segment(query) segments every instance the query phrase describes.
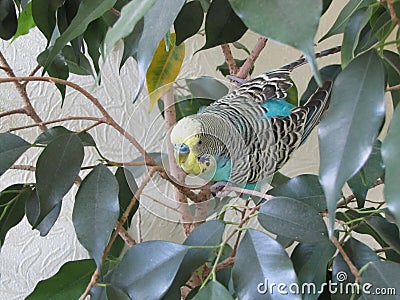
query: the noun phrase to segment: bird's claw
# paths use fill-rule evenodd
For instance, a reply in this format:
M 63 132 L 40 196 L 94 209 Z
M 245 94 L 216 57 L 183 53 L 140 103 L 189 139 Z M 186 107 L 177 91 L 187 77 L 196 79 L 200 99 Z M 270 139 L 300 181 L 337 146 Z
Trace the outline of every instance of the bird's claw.
M 211 193 L 216 196 L 216 197 L 221 198 L 228 196 L 231 192 L 230 190 L 225 190 L 226 187 L 232 185 L 228 182 L 224 181 L 219 181 L 211 186 L 210 189 Z

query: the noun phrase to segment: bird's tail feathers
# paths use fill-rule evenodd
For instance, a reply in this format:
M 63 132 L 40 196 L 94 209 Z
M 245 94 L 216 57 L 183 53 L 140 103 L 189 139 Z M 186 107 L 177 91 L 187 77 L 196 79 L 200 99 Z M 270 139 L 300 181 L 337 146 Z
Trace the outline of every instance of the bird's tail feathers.
M 308 110 L 307 117 L 305 124 L 304 131 L 303 136 L 302 134 L 301 145 L 305 141 L 315 126 L 319 123 L 325 112 L 328 109 L 330 101 L 330 96 L 333 84 L 333 81 L 325 81 L 322 87 L 318 88 L 315 92 L 304 105 L 303 107 Z

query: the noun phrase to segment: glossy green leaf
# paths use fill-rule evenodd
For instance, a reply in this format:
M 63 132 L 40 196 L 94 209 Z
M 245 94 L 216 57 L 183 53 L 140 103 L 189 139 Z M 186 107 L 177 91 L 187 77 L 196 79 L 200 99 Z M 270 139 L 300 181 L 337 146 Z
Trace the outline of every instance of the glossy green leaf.
M 371 36 L 376 38 L 379 42 L 384 42 L 393 30 L 395 26 L 396 26 L 394 22 L 392 22 L 391 16 L 389 11 L 385 9 L 379 16 L 371 27 Z
M 198 78 L 192 79 L 186 79 L 186 82 L 191 93 L 193 97 L 198 98 L 217 100 L 224 96 L 228 93 L 228 88 L 222 83 L 214 78 L 206 76 L 203 76 Z
M 236 15 L 231 6 L 228 0 L 215 0 L 212 1 L 207 13 L 205 23 L 206 42 L 201 50 L 211 48 L 222 44 L 234 42 L 241 38 L 247 30 L 246 26 L 240 18 Z
M 372 215 L 365 218 L 365 222 L 376 231 L 383 240 L 399 254 L 400 254 L 400 239 L 399 230 L 397 226 L 387 221 L 386 219 L 379 215 Z
M 293 178 L 286 182 L 268 191 L 268 194 L 274 196 L 281 196 L 293 198 L 311 206 L 317 211 L 320 212 L 324 211 L 326 208 L 326 201 L 325 197 L 324 192 L 319 181 L 318 176 L 309 174 L 303 174 Z
M 21 221 L 24 215 L 25 210 L 24 209 L 26 200 L 27 200 L 32 192 L 31 187 L 25 187 L 21 184 L 14 184 L 1 191 L 0 196 L 0 249 L 3 244 L 7 233 L 7 232 Z
M 271 284 L 286 284 L 286 286 L 297 283 L 298 281 L 292 264 L 284 249 L 272 238 L 266 234 L 253 229 L 248 229 L 238 247 L 235 261 L 232 272 L 232 277 L 234 289 L 238 298 L 243 299 L 261 300 L 262 299 L 279 299 L 283 296 L 276 292 L 274 293 L 269 293 Z M 290 290 L 286 289 L 287 295 L 291 299 L 301 299 L 300 295 L 292 294 Z
M 328 263 L 335 253 L 337 248 L 329 241 L 324 243 L 312 244 L 299 243 L 294 250 L 291 257 L 300 285 L 301 286 L 308 286 L 309 290 L 303 293 L 303 299 L 311 300 L 319 297 L 320 288 L 326 281 Z M 308 285 L 308 283 L 314 283 L 314 285 Z
M 176 117 L 177 121 L 189 115 L 196 114 L 203 108 L 209 106 L 215 101 L 210 99 L 196 98 L 187 98 L 185 99 L 175 99 L 175 103 Z
M 344 251 L 345 251 L 349 258 L 356 267 L 357 269 L 361 269 L 364 266 L 370 262 L 379 261 L 378 255 L 371 249 L 366 245 L 359 241 L 353 238 L 349 238 L 343 246 Z M 340 283 L 345 286 L 347 284 L 354 283 L 355 281 L 354 275 L 351 272 L 347 264 L 339 252 L 333 261 L 332 270 L 332 282 L 336 284 L 336 285 Z M 339 291 L 337 294 L 333 295 L 333 299 L 350 299 L 351 293 L 346 293 L 345 290 L 342 295 Z
M 32 0 L 32 12 L 33 18 L 35 23 L 39 29 L 45 36 L 49 44 L 53 34 L 54 29 L 56 25 L 56 12 L 59 7 L 62 6 L 65 1 L 63 0 Z
M 371 50 L 353 60 L 338 76 L 333 87 L 330 106 L 328 112 L 319 125 L 320 157 L 320 180 L 326 196 L 329 215 L 329 230 L 332 235 L 337 200 L 344 183 L 356 173 L 364 164 L 370 155 L 384 117 L 385 102 L 384 93 L 385 85 L 384 81 L 385 73 L 381 60 L 374 50 Z
M 179 74 L 185 55 L 185 45 L 183 44 L 176 46 L 175 41 L 176 37 L 173 32 L 170 37 L 170 41 L 168 45 L 168 51 L 164 38 L 159 44 L 154 54 L 152 61 L 147 70 L 146 75 L 147 90 L 148 90 L 150 101 L 150 110 L 152 110 L 158 99 L 164 96 L 171 88 L 171 83 L 173 83 Z
M 46 66 L 46 62 L 49 56 L 51 50 L 47 49 L 41 53 L 37 56 L 37 60 L 38 64 L 46 68 L 47 73 L 51 76 L 57 78 L 66 80 L 69 76 L 69 71 L 67 63 L 63 55 L 61 54 L 56 54 L 50 64 Z M 65 97 L 66 86 L 58 83 L 56 85 L 61 94 L 62 98 L 62 104 Z
M 400 278 L 398 275 L 400 271 L 400 264 L 392 262 L 378 261 L 370 263 L 363 273 L 361 283 L 364 287 L 367 286 L 367 288 L 362 290 L 365 299 L 377 299 L 378 297 L 381 299 L 398 299 L 398 289 L 400 286 Z M 377 290 L 376 288 L 379 288 L 380 294 L 379 296 L 376 294 Z
M 59 137 L 59 136 L 66 135 L 74 133 L 75 132 L 71 131 L 66 128 L 62 126 L 56 126 L 50 128 L 38 136 L 35 141 L 35 144 L 40 144 L 47 145 L 55 139 Z M 87 132 L 82 132 L 76 135 L 81 139 L 81 141 L 84 146 L 96 146 L 95 142 L 92 136 Z
M 33 19 L 32 10 L 32 2 L 29 2 L 26 7 L 20 13 L 18 17 L 18 27 L 16 32 L 12 40 L 13 41 L 17 38 L 28 33 L 29 33 L 30 29 L 34 28 L 36 25 Z
M 398 153 L 398 146 L 400 143 L 400 106 L 398 106 L 394 112 L 388 131 L 387 135 L 382 145 L 382 155 L 385 166 L 385 180 L 384 193 L 385 199 L 387 206 L 391 213 L 395 216 L 398 228 L 400 225 L 400 200 L 399 202 L 400 186 L 398 180 L 400 177 L 400 159 Z
M 18 24 L 16 12 L 14 2 L 11 0 L 0 0 L 0 38 L 6 40 L 8 40 L 13 37 L 17 30 Z
M 374 144 L 372 151 L 368 159 L 362 168 L 352 177 L 347 182 L 354 195 L 356 196 L 358 207 L 360 208 L 364 207 L 366 196 L 369 189 L 379 178 L 383 177 L 384 173 L 384 165 L 382 160 L 381 151 L 381 143 L 378 139 Z
M 63 300 L 78 299 L 85 289 L 93 274 L 96 268 L 94 261 L 89 259 L 74 261 L 65 263 L 55 275 L 48 279 L 39 282 L 32 293 L 25 299 L 29 300 L 35 300 L 52 299 Z
M 69 190 L 78 176 L 84 155 L 82 143 L 76 134 L 69 134 L 60 136 L 54 140 L 43 150 L 38 159 L 35 172 L 37 193 L 40 203 L 40 213 L 38 218 L 35 223 L 36 227 L 61 201 L 64 196 Z
M 67 45 L 62 50 L 62 55 L 66 61 L 69 71 L 72 73 L 80 75 L 93 75 L 93 71 L 89 61 L 84 54 L 80 52 L 79 54 L 79 58 L 77 58 L 72 47 Z
M 16 160 L 28 149 L 32 146 L 26 141 L 18 136 L 11 133 L 0 133 L 0 176 L 9 168 L 13 165 Z
M 143 17 L 135 26 L 134 30 L 126 37 L 123 39 L 124 47 L 123 55 L 121 60 L 120 67 L 121 68 L 129 57 L 133 57 L 136 61 L 137 55 L 138 44 L 143 32 L 144 22 Z
M 97 19 L 114 6 L 116 0 L 82 0 L 76 15 L 68 27 L 55 42 L 48 55 L 43 66 L 47 69 L 51 64 L 55 58 L 68 42 L 81 35 L 86 30 L 88 26 L 92 21 Z
M 165 36 L 169 30 L 185 2 L 184 0 L 158 0 L 147 12 L 144 16 L 144 25 L 143 32 L 139 41 L 137 51 L 138 74 L 139 80 L 133 99 L 134 103 L 139 95 L 144 85 L 146 71 L 150 65 L 151 61 L 159 43 Z M 153 21 L 157 19 L 157 23 Z
M 181 10 L 177 16 L 174 22 L 174 27 L 176 35 L 176 45 L 180 45 L 183 41 L 196 34 L 199 30 L 203 22 L 204 15 L 202 7 L 200 1 L 195 0 L 190 2 L 185 3 Z
M 124 6 L 121 10 L 121 14 L 117 21 L 114 24 L 107 32 L 105 39 L 105 43 L 107 51 L 111 51 L 114 46 L 118 40 L 128 37 L 134 29 L 136 25 L 156 2 L 155 0 L 148 0 L 144 1 L 140 0 L 134 0 Z
M 103 164 L 99 164 L 85 177 L 80 186 L 76 196 L 72 217 L 73 224 L 79 241 L 88 251 L 95 261 L 98 268 L 100 269 L 102 262 L 103 253 L 112 232 L 114 228 L 119 215 L 118 188 L 118 182 L 112 173 Z
M 187 247 L 169 242 L 165 241 L 149 241 L 138 244 L 129 249 L 118 266 L 113 271 L 111 283 L 126 292 L 132 299 L 159 299 L 163 296 L 170 286 L 187 251 Z
M 216 281 L 210 281 L 191 299 L 196 300 L 232 300 L 234 299 L 230 294 L 226 288 L 220 283 Z
M 348 64 L 355 56 L 355 50 L 359 42 L 361 32 L 364 27 L 368 22 L 371 16 L 371 10 L 365 7 L 359 9 L 352 15 L 350 17 L 345 27 L 344 32 L 342 44 L 341 53 L 342 67 L 345 68 Z
M 120 289 L 111 285 L 107 285 L 106 287 L 106 291 L 107 299 L 110 300 L 116 299 L 117 300 L 130 300 L 129 296 Z
M 299 1 L 283 0 L 266 1 L 260 0 L 252 0 L 248 1 L 236 0 L 229 0 L 234 10 L 248 28 L 259 34 L 272 39 L 278 42 L 292 46 L 302 51 L 309 62 L 316 80 L 318 84 L 322 84 L 318 70 L 314 52 L 314 37 L 317 30 L 322 9 L 322 1 L 308 0 Z
M 225 227 L 223 222 L 218 220 L 212 220 L 206 222 L 195 229 L 191 233 L 185 241 L 183 245 L 187 246 L 191 246 L 194 248 L 189 249 L 182 261 L 182 262 L 171 286 L 163 299 L 165 300 L 170 299 L 172 300 L 180 298 L 180 287 L 185 284 L 195 270 L 205 263 L 216 249 L 210 248 L 201 248 L 201 246 L 216 246 L 220 244 Z M 195 246 L 199 246 L 196 250 Z
M 344 6 L 335 22 L 327 33 L 321 38 L 319 42 L 331 36 L 341 33 L 343 33 L 348 22 L 351 16 L 359 9 L 364 7 L 368 7 L 368 6 L 376 1 L 373 0 L 359 0 L 355 1 L 350 1 Z
M 98 76 L 100 74 L 99 59 L 101 55 L 100 51 L 103 47 L 103 43 L 107 30 L 107 25 L 103 19 L 99 18 L 91 22 L 88 26 L 86 30 L 83 34 L 83 37 L 86 43 L 88 53 L 91 58 L 94 68 Z
M 397 85 L 400 81 L 400 55 L 397 53 L 391 51 L 385 50 L 384 49 L 383 54 L 384 62 L 387 73 L 388 78 L 387 78 L 389 86 L 393 86 Z M 392 101 L 394 106 L 396 107 L 399 102 L 400 104 L 400 90 L 394 89 L 396 90 L 391 91 Z
M 62 201 L 56 205 L 50 213 L 44 217 L 42 221 L 34 228 L 40 232 L 40 236 L 46 236 L 54 225 L 60 213 L 62 205 Z M 26 201 L 25 208 L 25 214 L 29 223 L 33 226 L 38 218 L 40 211 L 39 207 L 40 203 L 35 189 Z
M 120 210 L 119 218 L 121 218 L 124 212 L 130 203 L 134 195 L 138 188 L 136 181 L 132 174 L 127 168 L 119 167 L 116 172 L 115 176 L 117 180 L 119 188 L 118 194 Z M 136 201 L 135 205 L 131 211 L 128 216 L 127 221 L 124 225 L 128 230 L 132 219 L 139 206 L 139 201 Z
M 298 241 L 308 243 L 316 243 L 328 240 L 328 236 L 325 224 L 322 218 L 314 208 L 300 201 L 286 197 L 276 197 L 263 204 L 258 215 L 258 220 L 265 229 L 275 234 L 280 235 L 297 240 Z
M 329 8 L 333 0 L 323 0 L 323 7 L 321 15 L 323 15 Z

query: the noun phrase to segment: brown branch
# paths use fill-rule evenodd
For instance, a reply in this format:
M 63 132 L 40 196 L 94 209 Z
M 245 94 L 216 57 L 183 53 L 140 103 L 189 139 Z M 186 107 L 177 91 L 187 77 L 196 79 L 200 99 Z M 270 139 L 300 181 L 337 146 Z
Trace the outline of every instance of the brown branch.
M 116 231 L 117 231 L 119 235 L 129 247 L 132 247 L 137 244 L 136 242 L 129 234 L 122 225 L 118 222 L 117 225 Z
M 68 117 L 57 119 L 44 122 L 27 125 L 13 128 L 11 128 L 7 131 L 10 132 L 35 127 L 43 125 L 47 125 L 60 122 L 75 120 L 82 120 L 95 121 L 100 124 L 105 123 L 105 120 L 104 120 L 100 118 L 92 117 L 88 117 L 82 116 L 84 117 L 76 116 L 78 117 L 72 116 Z
M 79 131 L 78 134 L 81 133 L 86 132 L 98 126 L 99 125 L 104 123 L 104 120 L 100 120 L 91 125 Z
M 396 23 L 397 23 L 398 26 L 400 26 L 400 20 L 397 16 L 395 10 L 393 6 L 394 0 L 386 0 L 387 4 L 391 17 L 392 21 Z
M 176 178 L 177 178 L 178 182 L 184 182 L 186 176 L 182 169 L 181 170 L 175 161 L 174 152 L 173 146 L 170 141 L 170 133 L 175 124 L 176 120 L 176 115 L 174 97 L 174 89 L 172 85 L 171 86 L 167 93 L 162 97 L 164 104 L 164 112 L 166 135 L 168 151 L 168 157 L 170 168 L 171 175 Z M 190 212 L 187 198 L 185 194 L 181 192 L 182 191 L 175 186 L 174 191 L 174 197 L 178 204 L 178 208 L 177 208 L 180 212 L 181 223 L 183 227 L 184 232 L 187 237 L 190 234 L 193 220 L 193 218 Z
M 342 246 L 339 242 L 336 237 L 332 237 L 332 239 L 331 239 L 333 243 L 338 250 L 341 255 L 348 266 L 352 274 L 354 275 L 355 279 L 356 282 L 360 282 L 361 278 L 360 279 L 359 271 L 357 268 L 350 259 L 347 254 L 344 250 Z
M 229 69 L 230 75 L 236 75 L 238 71 L 238 68 L 234 59 L 232 55 L 231 50 L 229 44 L 222 44 L 221 47 L 223 53 L 227 64 Z
M 398 84 L 387 88 L 386 91 L 389 91 L 400 90 L 400 84 Z
M 337 202 L 337 208 L 340 208 L 347 205 L 347 204 L 357 198 L 354 196 L 356 195 L 352 194 L 344 198 Z M 383 183 L 382 179 L 378 179 L 370 188 L 373 188 L 382 184 L 384 184 Z
M 13 109 L 15 110 L 5 111 L 0 113 L 0 118 L 7 116 L 13 115 L 16 114 L 23 114 L 27 115 L 26 110 L 24 109 Z
M 36 171 L 36 167 L 29 165 L 12 165 L 9 169 L 21 170 L 34 172 Z
M 238 78 L 245 79 L 249 76 L 250 71 L 255 62 L 264 48 L 268 40 L 268 39 L 264 37 L 260 37 L 257 42 L 255 46 L 248 57 L 247 58 L 245 62 L 239 70 L 236 75 Z
M 32 105 L 27 93 L 25 86 L 22 84 L 17 80 L 13 80 L 11 81 L 15 83 L 14 84 L 24 103 L 24 107 L 23 108 L 28 116 L 37 123 L 42 123 L 43 121 L 42 120 L 36 112 Z M 0 61 L 3 65 L 6 73 L 10 78 L 17 78 L 12 69 L 3 55 L 1 51 L 0 52 Z M 47 129 L 45 125 L 39 125 L 40 129 L 43 131 Z

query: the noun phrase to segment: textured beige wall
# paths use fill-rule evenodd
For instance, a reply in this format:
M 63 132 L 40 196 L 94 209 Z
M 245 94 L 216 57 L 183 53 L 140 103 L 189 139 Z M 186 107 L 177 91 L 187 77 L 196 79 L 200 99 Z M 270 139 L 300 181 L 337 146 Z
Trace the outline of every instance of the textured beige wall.
M 51 276 L 67 261 L 84 258 L 88 255 L 76 239 L 71 219 L 73 205 L 72 196 L 78 190 L 74 187 L 64 200 L 61 215 L 53 228 L 45 238 L 40 237 L 37 231 L 32 231 L 26 219 L 9 232 L 0 254 L 0 299 L 22 299 L 33 290 L 38 281 Z M 134 105 L 130 104 L 136 84 L 136 67 L 131 60 L 119 72 L 118 67 L 121 54 L 120 49 L 111 54 L 103 68 L 102 84 L 97 87 L 91 77 L 71 76 L 70 80 L 79 84 L 97 96 L 113 117 L 138 139 L 150 151 L 161 151 L 160 146 L 163 142 L 163 123 L 156 110 L 148 114 L 148 101 L 144 97 Z M 61 109 L 58 91 L 53 85 L 46 83 L 30 83 L 28 87 L 28 92 L 37 111 L 44 120 L 66 116 L 98 116 L 96 109 L 83 97 L 75 91 L 68 89 L 64 107 Z M 162 239 L 179 241 L 183 238 L 179 224 L 165 220 L 178 220 L 177 214 L 143 196 L 142 203 L 147 209 L 141 210 L 142 234 L 144 239 Z M 45 47 L 45 41 L 36 30 L 29 35 L 18 39 L 12 44 L 0 42 L 0 48 L 17 75 L 26 75 L 36 66 L 35 57 Z M 179 78 L 196 77 L 202 75 L 208 75 L 223 79 L 215 70 L 215 66 L 224 61 L 219 48 L 200 52 L 193 56 L 193 52 L 202 46 L 202 40 L 191 39 L 186 46 L 187 54 Z M 137 151 L 127 145 L 119 134 L 112 129 L 102 125 L 95 128 L 91 132 L 106 157 L 119 161 L 126 161 L 137 157 Z M 316 131 L 282 171 L 291 176 L 301 173 L 318 173 L 318 149 Z M 281 66 L 299 57 L 300 53 L 288 47 L 283 47 L 270 41 L 256 64 L 255 74 Z M 0 91 L 0 110 L 7 110 L 19 107 L 22 102 L 12 84 L 2 84 Z M 32 173 L 10 170 L 0 178 L 0 190 L 15 182 L 31 182 L 35 180 Z M 156 178 L 145 191 L 147 195 L 170 202 L 171 192 L 162 180 Z M 14 116 L 0 119 L 0 131 L 4 132 L 10 128 L 32 123 L 25 116 Z M 303 90 L 311 74 L 309 68 L 305 66 L 293 73 L 298 89 Z M 30 164 L 39 156 L 37 149 L 31 149 L 17 163 Z M 21 136 L 32 143 L 40 131 L 36 128 L 17 132 Z M 324 17 L 318 32 L 317 38 L 328 30 L 334 19 Z M 257 38 L 255 34 L 247 33 L 241 41 L 251 48 L 255 43 Z M 319 50 L 340 44 L 340 36 L 318 45 Z M 85 122 L 71 122 L 62 124 L 71 129 L 81 129 L 92 123 Z M 97 158 L 95 151 L 86 149 L 85 163 L 94 163 Z M 336 16 L 338 10 L 346 1 L 335 1 L 328 12 Z M 320 60 L 320 66 L 339 61 L 338 55 Z M 134 225 L 132 235 L 136 236 Z

